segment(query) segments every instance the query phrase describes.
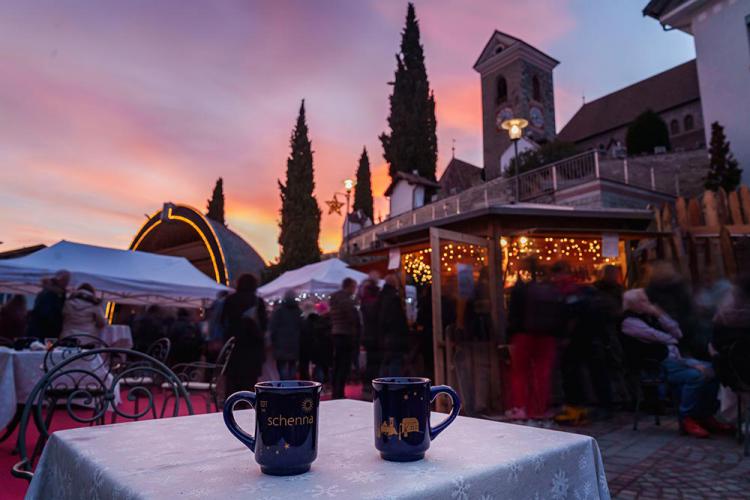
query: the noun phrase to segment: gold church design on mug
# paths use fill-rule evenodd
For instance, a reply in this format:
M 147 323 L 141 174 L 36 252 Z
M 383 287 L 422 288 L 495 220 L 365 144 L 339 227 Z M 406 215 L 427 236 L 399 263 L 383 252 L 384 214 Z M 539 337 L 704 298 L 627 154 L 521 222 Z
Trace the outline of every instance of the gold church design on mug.
M 384 421 L 381 423 L 379 431 L 381 436 L 391 437 L 392 436 L 398 436 L 399 440 L 408 437 L 409 433 L 420 432 L 418 419 L 410 417 L 402 418 L 398 431 L 396 428 L 393 417 L 390 417 L 388 422 Z

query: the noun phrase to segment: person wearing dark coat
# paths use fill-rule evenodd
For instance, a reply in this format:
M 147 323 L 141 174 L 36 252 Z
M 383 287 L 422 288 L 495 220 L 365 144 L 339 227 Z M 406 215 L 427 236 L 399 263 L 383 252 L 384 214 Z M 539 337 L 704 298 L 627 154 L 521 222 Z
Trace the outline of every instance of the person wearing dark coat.
M 360 328 L 360 317 L 354 299 L 357 285 L 356 281 L 350 278 L 345 278 L 342 283 L 342 288 L 330 297 L 330 307 L 331 331 L 334 344 L 334 366 L 332 396 L 333 400 L 343 398 L 346 383 L 351 371 L 351 367 L 358 343 Z
M 277 363 L 279 373 L 281 380 L 291 380 L 295 378 L 300 354 L 300 338 L 303 327 L 303 321 L 302 312 L 296 300 L 294 292 L 288 291 L 284 296 L 282 303 L 272 313 L 269 326 L 271 337 L 271 343 L 274 357 Z
M 187 309 L 181 308 L 177 311 L 177 316 L 169 329 L 169 336 L 171 343 L 171 351 L 170 356 L 172 364 L 196 362 L 200 357 L 203 344 L 203 340 L 197 325 L 192 319 L 190 313 Z
M 252 390 L 260 375 L 265 357 L 265 349 L 264 336 L 267 326 L 267 315 L 264 302 L 256 295 L 257 281 L 252 274 L 244 274 L 238 278 L 235 292 L 230 295 L 225 299 L 222 315 L 224 342 L 233 337 L 237 340 L 234 349 L 230 357 L 226 373 L 226 393 L 230 394 L 242 390 Z
M 12 340 L 16 338 L 24 336 L 26 329 L 26 323 L 27 311 L 26 300 L 24 295 L 16 294 L 5 304 L 0 309 L 0 336 Z
M 378 298 L 380 290 L 376 282 L 371 279 L 367 279 L 361 286 L 359 295 L 360 299 L 360 306 L 363 328 L 362 342 L 366 352 L 366 356 L 365 377 L 364 381 L 363 392 L 367 393 L 371 392 L 371 388 L 370 381 L 377 378 L 382 360 L 382 353 L 379 345 L 378 326 Z
M 54 277 L 43 281 L 43 289 L 36 297 L 33 308 L 29 315 L 27 329 L 27 336 L 36 337 L 41 340 L 45 338 L 58 338 L 62 330 L 63 322 L 63 308 L 66 297 L 66 289 L 70 280 L 70 272 L 62 270 L 56 273 Z
M 385 278 L 385 283 L 380 293 L 378 301 L 378 333 L 382 343 L 383 359 L 380 376 L 400 376 L 403 368 L 403 361 L 406 351 L 408 339 L 408 322 L 401 295 L 399 278 L 394 274 L 388 274 Z
M 314 305 L 314 311 L 307 316 L 305 323 L 305 336 L 309 336 L 310 361 L 315 366 L 312 379 L 322 383 L 329 383 L 330 379 L 330 369 L 333 363 L 333 346 L 331 332 L 331 324 L 329 314 L 329 308 L 325 302 L 320 302 Z M 305 379 L 311 380 L 308 375 Z

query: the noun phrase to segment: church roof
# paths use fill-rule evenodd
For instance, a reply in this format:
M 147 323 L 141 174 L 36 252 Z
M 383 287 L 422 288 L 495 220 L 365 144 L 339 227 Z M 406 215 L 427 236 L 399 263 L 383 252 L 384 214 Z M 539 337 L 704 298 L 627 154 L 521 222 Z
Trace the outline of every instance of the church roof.
M 695 59 L 675 67 L 583 105 L 557 135 L 558 139 L 571 142 L 578 142 L 627 125 L 648 108 L 658 113 L 701 99 L 700 95 Z
M 552 67 L 556 66 L 560 62 L 535 47 L 520 39 L 499 31 L 495 30 L 483 49 L 477 60 L 473 66 L 474 70 L 480 71 L 480 66 L 489 61 L 496 58 L 500 59 L 504 52 L 508 51 L 512 48 L 524 48 L 530 51 L 546 64 Z
M 391 195 L 393 190 L 400 180 L 405 180 L 410 184 L 421 185 L 434 188 L 438 188 L 441 186 L 436 182 L 413 173 L 397 172 L 384 194 L 386 197 Z
M 482 175 L 483 169 L 479 167 L 454 157 L 448 164 L 439 180 L 440 188 L 440 195 L 444 197 L 461 192 L 482 182 Z

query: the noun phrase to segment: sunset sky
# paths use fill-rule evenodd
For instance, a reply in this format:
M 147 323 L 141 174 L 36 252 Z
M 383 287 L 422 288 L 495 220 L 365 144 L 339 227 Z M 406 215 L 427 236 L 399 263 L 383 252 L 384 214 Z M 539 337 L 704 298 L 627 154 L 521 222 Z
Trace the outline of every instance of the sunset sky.
M 268 260 L 277 256 L 279 195 L 276 180 L 284 177 L 289 138 L 301 98 L 305 98 L 314 156 L 317 196 L 321 209 L 346 176 L 353 176 L 362 147 L 366 145 L 372 162 L 377 214 L 388 214 L 381 196 L 388 180 L 378 136 L 386 128 L 387 104 L 407 2 L 382 0 L 217 1 L 147 1 L 5 0 L 0 7 L 0 209 L 0 250 L 61 239 L 126 248 L 145 218 L 165 201 L 183 202 L 204 209 L 216 178 L 223 176 L 229 227 L 241 234 Z M 439 173 L 450 159 L 452 138 L 456 140 L 456 156 L 481 166 L 480 79 L 471 67 L 494 29 L 519 37 L 561 61 L 554 74 L 558 131 L 580 106 L 583 94 L 588 101 L 694 57 L 692 38 L 678 32 L 663 32 L 657 22 L 639 13 L 646 1 L 559 0 L 416 0 L 429 79 L 437 100 Z M 324 213 L 320 245 L 325 252 L 338 247 L 342 217 Z

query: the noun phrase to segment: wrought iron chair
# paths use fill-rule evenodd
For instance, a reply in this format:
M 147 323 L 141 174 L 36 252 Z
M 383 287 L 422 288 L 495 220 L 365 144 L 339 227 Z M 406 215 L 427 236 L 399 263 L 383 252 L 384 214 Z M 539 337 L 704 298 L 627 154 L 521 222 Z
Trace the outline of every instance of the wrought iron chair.
M 126 419 L 137 419 L 149 413 L 156 404 L 154 396 L 147 386 L 135 386 L 128 389 L 128 396 L 138 391 L 146 396 L 149 405 L 140 411 L 131 413 L 115 404 L 120 382 L 134 373 L 149 372 L 153 378 L 163 379 L 162 389 L 166 386 L 174 402 L 172 416 L 179 415 L 181 399 L 185 400 L 188 413 L 193 415 L 193 409 L 187 392 L 181 381 L 166 365 L 144 353 L 120 348 L 100 348 L 68 357 L 52 367 L 34 387 L 27 400 L 21 418 L 17 444 L 20 461 L 13 466 L 11 473 L 16 477 L 31 481 L 36 460 L 50 435 L 49 427 L 59 399 L 55 390 L 62 386 L 68 386 L 63 408 L 72 419 L 83 424 L 94 424 L 103 422 L 105 413 L 109 410 Z M 80 366 L 80 361 L 91 355 L 103 357 L 124 356 L 133 363 L 119 372 L 92 372 Z M 26 435 L 32 417 L 41 435 L 30 455 L 27 448 Z M 81 403 L 89 408 L 79 408 Z M 103 397 L 96 396 L 103 393 Z
M 635 403 L 633 419 L 633 431 L 638 430 L 639 419 L 641 408 L 641 403 L 646 392 L 649 391 L 655 396 L 657 408 L 653 412 L 656 426 L 661 426 L 660 411 L 661 400 L 658 397 L 658 392 L 661 387 L 666 385 L 666 376 L 658 360 L 643 359 L 635 368 L 631 376 L 638 381 L 634 389 Z
M 222 379 L 230 359 L 236 343 L 235 337 L 231 337 L 222 347 L 215 363 L 203 362 L 183 363 L 172 366 L 172 369 L 183 382 L 183 384 L 190 394 L 197 394 L 204 398 L 207 412 L 211 411 L 211 402 L 219 412 L 218 390 L 218 386 Z M 167 395 L 164 400 L 163 413 L 170 395 Z
M 153 376 L 153 372 L 146 370 L 141 371 L 136 368 L 140 365 L 149 363 L 142 360 L 120 363 L 114 370 L 120 372 L 127 369 L 131 376 L 121 378 L 121 386 L 126 388 L 143 386 L 144 387 L 154 388 L 162 385 L 162 380 Z M 162 337 L 151 344 L 146 350 L 147 355 L 165 365 L 171 349 L 171 343 L 170 339 L 166 337 Z M 139 413 L 140 401 L 140 392 L 134 392 L 132 400 L 129 394 L 129 399 L 134 402 L 135 413 Z M 157 418 L 155 406 L 151 406 L 153 418 Z M 116 422 L 117 413 L 113 413 L 112 418 L 112 424 Z
M 62 338 L 55 341 L 45 355 L 43 362 L 44 371 L 47 372 L 54 366 L 68 358 L 77 354 L 94 349 L 109 348 L 110 346 L 99 337 L 85 334 L 73 335 Z M 102 357 L 102 360 L 108 361 L 109 357 Z

